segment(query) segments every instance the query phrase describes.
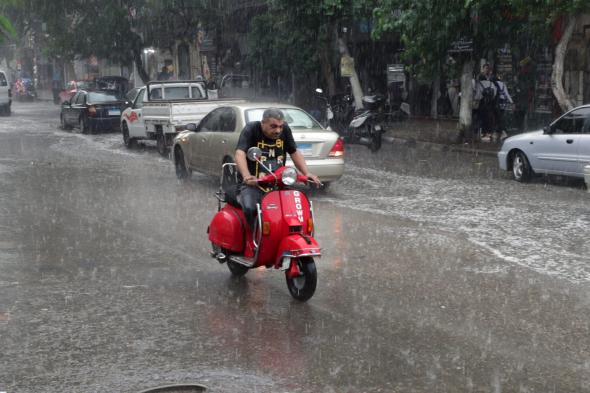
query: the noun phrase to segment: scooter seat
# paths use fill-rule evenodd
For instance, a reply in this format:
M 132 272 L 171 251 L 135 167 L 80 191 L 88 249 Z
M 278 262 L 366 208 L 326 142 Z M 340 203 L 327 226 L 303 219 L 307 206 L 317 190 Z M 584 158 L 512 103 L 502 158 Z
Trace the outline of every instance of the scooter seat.
M 239 193 L 239 186 L 235 184 L 233 185 L 229 185 L 224 187 L 223 192 L 224 190 L 224 201 L 234 207 L 241 208 L 241 206 L 237 198 L 237 197 Z

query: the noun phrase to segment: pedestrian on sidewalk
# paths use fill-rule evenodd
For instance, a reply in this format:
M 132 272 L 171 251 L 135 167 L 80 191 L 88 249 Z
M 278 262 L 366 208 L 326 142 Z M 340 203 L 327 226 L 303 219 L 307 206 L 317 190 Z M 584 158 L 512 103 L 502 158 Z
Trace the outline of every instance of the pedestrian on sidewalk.
M 497 90 L 496 111 L 496 122 L 497 126 L 494 135 L 494 141 L 504 140 L 507 136 L 506 111 L 511 109 L 513 104 L 513 100 L 509 93 L 505 83 L 502 80 L 501 74 L 494 81 Z
M 489 63 L 485 63 L 481 68 L 481 72 L 476 83 L 475 101 L 477 101 L 476 116 L 478 119 L 478 125 L 481 130 L 481 142 L 491 142 L 492 136 L 496 129 L 497 119 L 496 102 L 497 94 L 497 90 L 492 73 L 491 67 Z

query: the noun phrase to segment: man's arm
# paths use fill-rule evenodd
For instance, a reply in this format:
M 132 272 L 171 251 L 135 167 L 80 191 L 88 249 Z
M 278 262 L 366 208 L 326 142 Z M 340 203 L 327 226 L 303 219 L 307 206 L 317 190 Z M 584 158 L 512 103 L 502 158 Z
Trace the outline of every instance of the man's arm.
M 257 181 L 256 177 L 250 174 L 247 163 L 247 157 L 245 152 L 241 149 L 237 149 L 234 157 L 238 170 L 242 177 L 244 183 L 250 186 L 257 186 Z
M 322 184 L 317 176 L 309 172 L 303 154 L 298 150 L 289 155 L 290 156 L 294 164 L 299 171 L 305 176 L 312 180 L 317 186 L 321 186 Z

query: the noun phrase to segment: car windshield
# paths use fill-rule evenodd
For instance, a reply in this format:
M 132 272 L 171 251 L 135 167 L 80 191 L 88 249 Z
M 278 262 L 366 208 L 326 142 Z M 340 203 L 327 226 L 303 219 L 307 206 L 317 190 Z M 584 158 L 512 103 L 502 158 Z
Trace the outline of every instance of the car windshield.
M 73 85 L 73 88 L 76 88 L 80 90 L 86 90 L 91 89 L 95 87 L 95 83 L 90 81 L 80 81 Z
M 295 108 L 280 108 L 285 117 L 285 121 L 291 129 L 322 129 L 321 125 L 308 114 L 302 110 Z M 262 120 L 262 116 L 266 108 L 258 108 L 246 110 L 246 121 L 249 122 Z
M 123 98 L 116 92 L 90 92 L 88 95 L 88 102 L 93 103 L 99 103 L 108 102 L 119 101 Z

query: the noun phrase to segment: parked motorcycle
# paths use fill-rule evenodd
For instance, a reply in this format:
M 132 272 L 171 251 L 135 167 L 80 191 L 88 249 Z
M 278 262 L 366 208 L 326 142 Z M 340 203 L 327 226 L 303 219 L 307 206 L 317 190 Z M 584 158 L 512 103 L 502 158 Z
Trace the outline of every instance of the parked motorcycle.
M 382 136 L 384 129 L 382 125 L 384 120 L 383 105 L 385 101 L 385 97 L 377 95 L 362 97 L 363 108 L 355 112 L 354 116 L 351 121 L 343 136 L 346 142 L 354 144 L 367 145 L 372 152 L 376 152 L 381 148 L 382 142 Z
M 284 271 L 289 292 L 296 300 L 305 301 L 312 297 L 316 289 L 317 275 L 314 257 L 321 257 L 320 247 L 314 237 L 313 207 L 304 192 L 293 187 L 297 183 L 304 183 L 308 181 L 307 177 L 301 175 L 292 167 L 283 166 L 274 171 L 269 170 L 261 159 L 261 149 L 254 147 L 248 150 L 247 155 L 248 159 L 258 162 L 269 174 L 258 179 L 260 186 L 273 188 L 263 196 L 261 204 L 257 205 L 258 213 L 255 227 L 250 229 L 240 205 L 237 200 L 237 181 L 232 185 L 228 185 L 227 179 L 232 177 L 227 173 L 236 173 L 234 163 L 227 163 L 222 165 L 222 180 L 220 189 L 216 196 L 218 200 L 218 211 L 213 218 L 208 228 L 208 236 L 213 248 L 211 255 L 221 263 L 226 263 L 231 273 L 236 276 L 242 276 L 252 269 L 260 267 L 274 268 Z

